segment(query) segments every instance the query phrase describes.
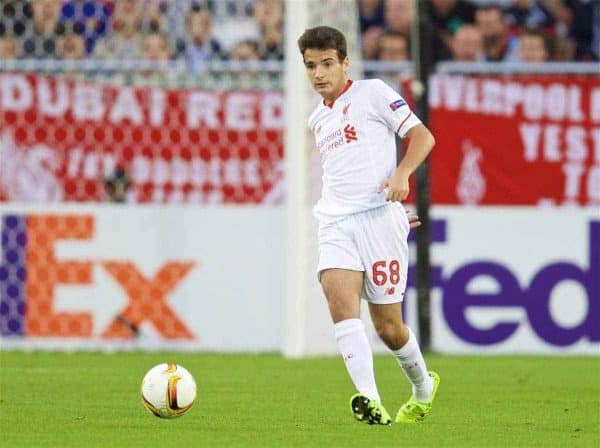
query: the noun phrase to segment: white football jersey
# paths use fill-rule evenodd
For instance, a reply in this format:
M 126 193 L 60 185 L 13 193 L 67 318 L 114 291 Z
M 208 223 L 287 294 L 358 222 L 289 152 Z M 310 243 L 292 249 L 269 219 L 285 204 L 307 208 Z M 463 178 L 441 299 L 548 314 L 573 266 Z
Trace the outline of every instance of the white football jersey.
M 395 133 L 403 137 L 409 129 L 421 122 L 410 109 L 401 96 L 381 80 L 371 80 L 349 81 L 343 92 L 330 107 L 321 101 L 309 118 L 309 126 L 315 136 L 316 146 L 320 153 L 323 172 L 321 197 L 314 209 L 315 216 L 322 222 L 334 222 L 352 214 L 381 206 L 386 203 L 386 192 L 377 192 L 381 182 L 393 174 L 396 168 L 396 152 Z

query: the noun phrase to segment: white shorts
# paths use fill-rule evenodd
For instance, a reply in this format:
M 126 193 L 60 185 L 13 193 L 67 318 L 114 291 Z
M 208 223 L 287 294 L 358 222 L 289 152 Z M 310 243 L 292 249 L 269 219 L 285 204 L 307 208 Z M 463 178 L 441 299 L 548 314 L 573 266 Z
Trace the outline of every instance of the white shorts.
M 408 262 L 408 246 L 407 239 L 410 228 L 407 216 L 401 204 L 397 202 L 391 202 L 383 206 L 351 215 L 340 221 L 330 224 L 320 223 L 318 237 L 319 256 L 318 265 L 318 275 L 325 269 L 338 268 L 365 272 L 363 291 L 363 297 L 371 303 L 382 304 L 394 303 L 403 301 L 407 282 Z

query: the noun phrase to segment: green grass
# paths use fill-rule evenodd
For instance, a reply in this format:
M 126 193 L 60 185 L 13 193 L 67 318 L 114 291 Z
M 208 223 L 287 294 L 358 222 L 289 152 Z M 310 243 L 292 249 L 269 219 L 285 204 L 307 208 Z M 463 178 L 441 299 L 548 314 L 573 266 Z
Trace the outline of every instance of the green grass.
M 353 390 L 340 358 L 325 358 L 291 361 L 276 355 L 232 355 L 148 354 L 134 353 L 106 355 L 95 353 L 70 354 L 2 352 L 0 356 L 0 447 L 149 447 L 359 447 L 363 448 L 440 446 L 507 447 L 521 446 L 600 447 L 600 358 L 510 357 L 449 357 L 433 355 L 427 357 L 429 367 L 438 371 L 442 381 L 432 413 L 425 423 L 411 426 L 373 427 L 355 422 L 351 416 L 347 402 Z M 188 414 L 176 420 L 160 420 L 146 411 L 139 400 L 139 383 L 146 370 L 153 365 L 168 360 L 178 362 L 190 370 L 198 382 L 199 400 Z M 393 415 L 409 393 L 409 386 L 392 357 L 377 357 L 376 364 L 379 388 L 389 412 Z

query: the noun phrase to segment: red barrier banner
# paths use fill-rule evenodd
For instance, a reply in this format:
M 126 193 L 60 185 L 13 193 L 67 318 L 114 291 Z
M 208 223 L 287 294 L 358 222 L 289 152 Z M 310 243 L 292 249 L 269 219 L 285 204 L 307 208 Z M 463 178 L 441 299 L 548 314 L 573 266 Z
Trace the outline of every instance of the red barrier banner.
M 222 92 L 210 90 L 120 86 L 96 82 L 80 82 L 45 76 L 0 73 L 0 201 L 103 201 L 111 199 L 105 186 L 117 179 L 128 185 L 126 201 L 133 203 L 275 203 L 280 202 L 283 177 L 283 94 L 277 91 L 234 91 Z
M 431 157 L 431 182 L 432 202 L 436 204 L 528 205 L 600 205 L 600 76 L 548 75 L 488 76 L 438 75 L 431 78 L 429 97 L 431 127 L 437 142 Z

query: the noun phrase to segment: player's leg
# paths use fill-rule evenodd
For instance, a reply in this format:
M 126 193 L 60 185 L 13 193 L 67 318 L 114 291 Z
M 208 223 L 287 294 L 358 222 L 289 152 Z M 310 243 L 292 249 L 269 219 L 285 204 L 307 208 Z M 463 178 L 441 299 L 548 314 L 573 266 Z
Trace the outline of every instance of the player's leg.
M 350 407 L 356 419 L 373 424 L 391 424 L 391 418 L 381 404 L 381 400 L 376 385 L 373 366 L 373 355 L 360 314 L 360 296 L 363 285 L 364 272 L 341 269 L 326 269 L 320 273 L 321 284 L 329 305 L 330 314 L 334 323 L 334 330 L 337 343 L 348 372 L 358 392 L 351 397 Z
M 350 218 L 341 223 L 330 225 L 321 225 L 319 229 L 319 279 L 326 297 L 334 326 L 335 337 L 348 372 L 358 392 L 351 400 L 352 412 L 358 420 L 373 423 L 389 424 L 391 419 L 381 404 L 375 381 L 373 365 L 373 355 L 360 314 L 360 298 L 364 281 L 364 269 L 354 241 L 349 230 L 352 226 L 352 219 Z
M 360 296 L 363 284 L 363 272 L 341 269 L 326 269 L 320 273 L 321 284 L 328 303 L 330 314 L 334 323 L 334 331 L 336 340 L 348 372 L 358 392 L 373 400 L 380 401 L 380 397 L 376 385 L 373 366 L 373 354 L 365 330 L 363 322 L 359 317 L 360 313 Z
M 408 401 L 398 411 L 395 421 L 399 423 L 411 423 L 421 421 L 430 411 L 440 382 L 438 374 L 428 370 L 420 348 L 415 336 L 411 329 L 404 324 L 402 314 L 401 302 L 382 304 L 370 302 L 369 307 L 373 323 L 379 336 L 391 350 L 412 386 L 412 394 Z
M 430 402 L 432 397 L 434 385 L 429 373 L 417 340 L 411 329 L 404 324 L 402 314 L 401 302 L 387 304 L 381 304 L 369 303 L 369 309 L 373 323 L 378 335 L 393 353 L 412 386 L 413 396 L 420 402 Z
M 394 354 L 406 376 L 412 385 L 413 393 L 411 399 L 428 406 L 422 413 L 419 406 L 419 415 L 428 413 L 438 384 L 437 375 L 428 373 L 424 359 L 414 333 L 404 324 L 401 305 L 406 288 L 408 268 L 408 247 L 407 240 L 409 229 L 409 222 L 400 204 L 388 204 L 388 205 L 368 212 L 362 218 L 362 231 L 357 243 L 364 264 L 366 268 L 364 290 L 369 304 L 372 320 L 378 334 Z M 397 421 L 404 421 L 401 415 Z
M 351 319 L 358 319 L 360 312 L 360 297 L 363 285 L 364 272 L 359 270 L 354 270 L 334 268 L 325 269 L 320 272 L 320 282 L 327 301 L 331 317 L 335 324 Z

